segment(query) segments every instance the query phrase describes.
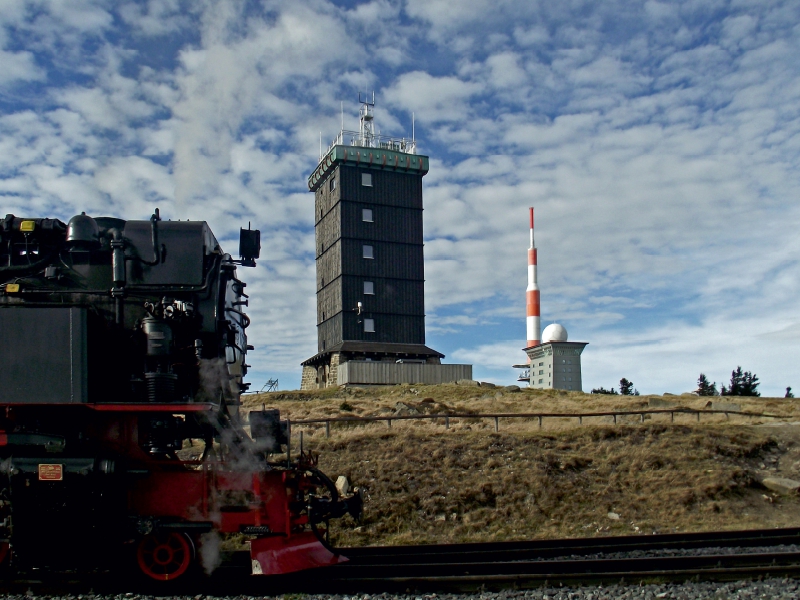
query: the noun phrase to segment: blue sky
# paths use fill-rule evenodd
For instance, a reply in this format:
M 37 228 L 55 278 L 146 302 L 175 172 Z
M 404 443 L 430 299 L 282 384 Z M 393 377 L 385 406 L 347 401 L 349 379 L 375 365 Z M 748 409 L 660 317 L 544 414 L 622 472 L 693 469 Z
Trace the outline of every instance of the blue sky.
M 459 3 L 431 0 L 386 2 L 155 0 L 136 2 L 0 0 L 0 200 L 6 213 L 67 219 L 78 212 L 146 219 L 157 205 L 166 218 L 207 219 L 226 250 L 236 250 L 237 227 L 249 221 L 262 230 L 263 258 L 256 269 L 248 271 L 254 389 L 276 376 L 284 389 L 299 386 L 300 361 L 316 353 L 313 242 L 313 199 L 305 183 L 318 158 L 320 131 L 326 144 L 338 133 L 342 101 L 347 129 L 357 128 L 357 91 L 376 90 L 376 125 L 386 135 L 409 135 L 413 112 L 420 152 L 431 157 L 431 171 L 424 179 L 427 341 L 454 362 L 473 362 L 476 378 L 508 384 L 516 378 L 509 365 L 524 358 L 527 206 L 536 206 L 543 326 L 556 320 L 568 328 L 571 340 L 591 342 L 584 353 L 584 389 L 612 386 L 627 376 L 643 394 L 693 390 L 700 371 L 722 384 L 738 364 L 760 376 L 763 394 L 782 395 L 786 385 L 799 390 L 800 246 L 800 6 L 796 2 L 688 0 L 684 2 L 481 0 Z

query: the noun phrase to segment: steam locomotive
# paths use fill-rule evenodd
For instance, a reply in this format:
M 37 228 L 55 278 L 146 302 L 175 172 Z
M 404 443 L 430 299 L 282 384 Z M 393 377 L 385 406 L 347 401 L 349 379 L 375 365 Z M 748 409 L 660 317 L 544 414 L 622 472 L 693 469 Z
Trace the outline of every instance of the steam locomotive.
M 327 522 L 348 513 L 357 518 L 362 508 L 359 494 L 341 497 L 310 454 L 290 455 L 288 426 L 275 409 L 248 413 L 249 436 L 239 412 L 241 394 L 245 391 L 248 316 L 246 284 L 237 277 L 237 266 L 254 267 L 260 252 L 260 231 L 240 229 L 240 259 L 224 253 L 205 221 L 162 221 L 157 210 L 148 221 L 77 215 L 66 224 L 57 219 L 6 216 L 0 223 L 0 563 L 16 568 L 105 568 L 126 563 L 150 580 L 172 581 L 198 570 L 201 555 L 211 562 L 220 534 L 239 533 L 249 539 L 253 574 L 280 574 L 344 561 L 327 543 Z

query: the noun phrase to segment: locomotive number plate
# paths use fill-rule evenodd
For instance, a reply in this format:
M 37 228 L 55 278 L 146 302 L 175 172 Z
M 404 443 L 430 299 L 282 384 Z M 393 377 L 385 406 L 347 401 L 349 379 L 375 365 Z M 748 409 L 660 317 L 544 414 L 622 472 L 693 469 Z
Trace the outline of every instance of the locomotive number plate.
M 63 464 L 38 464 L 38 479 L 48 481 L 63 481 Z

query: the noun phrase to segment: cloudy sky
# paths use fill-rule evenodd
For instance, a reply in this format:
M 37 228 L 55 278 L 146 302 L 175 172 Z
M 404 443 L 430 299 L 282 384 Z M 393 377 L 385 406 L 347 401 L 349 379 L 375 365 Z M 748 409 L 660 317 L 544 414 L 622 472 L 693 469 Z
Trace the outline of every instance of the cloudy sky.
M 510 365 L 524 358 L 527 206 L 536 206 L 543 326 L 556 320 L 568 328 L 571 340 L 591 342 L 583 356 L 585 390 L 630 378 L 642 393 L 691 391 L 701 371 L 720 384 L 738 364 L 760 376 L 763 395 L 783 395 L 786 385 L 800 391 L 798 339 L 800 335 L 800 3 L 776 0 L 597 1 L 479 0 L 330 1 L 120 0 L 0 0 L 0 195 L 3 214 L 67 218 L 77 213 L 146 219 L 157 205 L 165 218 L 207 220 L 227 251 L 236 251 L 238 227 L 250 221 L 262 230 L 262 261 L 244 273 L 251 293 L 253 388 L 277 377 L 283 390 L 299 386 L 300 362 L 316 352 L 312 199 L 305 181 L 318 162 L 320 133 L 327 144 L 338 132 L 343 101 L 346 129 L 357 129 L 358 91 L 376 90 L 376 124 L 384 135 L 408 135 L 414 113 L 420 152 L 431 157 L 431 172 L 424 178 L 427 342 L 451 361 L 473 363 L 476 378 L 509 384 L 517 378 Z

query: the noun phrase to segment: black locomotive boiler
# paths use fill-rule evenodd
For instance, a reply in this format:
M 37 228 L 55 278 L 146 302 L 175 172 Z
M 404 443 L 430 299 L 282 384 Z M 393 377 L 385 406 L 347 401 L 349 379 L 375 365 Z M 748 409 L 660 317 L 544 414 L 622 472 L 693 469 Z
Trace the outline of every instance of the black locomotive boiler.
M 286 424 L 274 409 L 249 412 L 249 436 L 239 414 L 240 396 L 245 389 L 248 320 L 246 285 L 237 275 L 237 266 L 253 267 L 261 249 L 259 230 L 240 230 L 240 259 L 224 253 L 205 221 L 162 221 L 157 210 L 148 221 L 77 215 L 66 224 L 56 219 L 6 216 L 0 226 L 0 561 L 17 568 L 131 565 L 152 580 L 170 581 L 190 573 L 199 560 L 201 546 L 221 533 L 243 533 L 250 541 L 253 574 L 278 574 L 345 561 L 324 542 L 324 523 L 348 512 L 357 517 L 362 505 L 358 496 L 341 497 L 308 455 L 276 460 L 286 444 Z

